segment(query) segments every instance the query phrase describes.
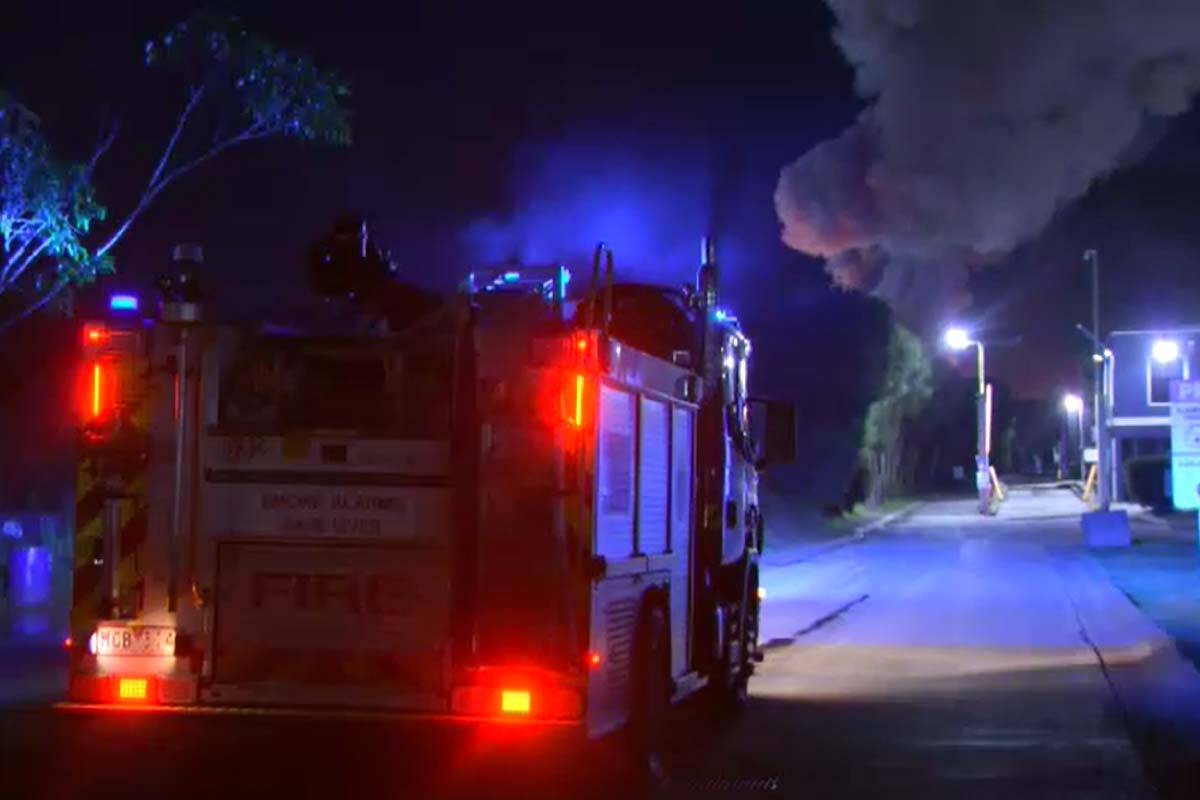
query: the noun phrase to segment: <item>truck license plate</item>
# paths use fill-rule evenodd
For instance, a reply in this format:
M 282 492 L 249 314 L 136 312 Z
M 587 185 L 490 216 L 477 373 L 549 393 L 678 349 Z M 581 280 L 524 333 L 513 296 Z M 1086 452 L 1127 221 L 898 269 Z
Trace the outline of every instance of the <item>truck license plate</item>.
M 176 632 L 174 628 L 163 626 L 107 626 L 101 625 L 96 631 L 94 652 L 98 655 L 171 656 L 175 653 Z

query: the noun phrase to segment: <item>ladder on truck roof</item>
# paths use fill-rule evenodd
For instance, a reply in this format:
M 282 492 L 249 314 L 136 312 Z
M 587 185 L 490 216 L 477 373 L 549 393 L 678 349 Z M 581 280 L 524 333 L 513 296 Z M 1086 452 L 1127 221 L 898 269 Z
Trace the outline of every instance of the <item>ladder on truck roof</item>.
M 549 300 L 564 298 L 571 274 L 568 268 L 561 265 L 548 267 L 513 266 L 476 270 L 470 273 L 460 287 L 464 293 L 471 295 L 495 293 L 538 294 Z
M 476 270 L 470 273 L 460 286 L 460 291 L 471 297 L 502 294 L 519 295 L 533 295 L 553 304 L 560 318 L 566 302 L 566 289 L 572 275 L 566 266 L 534 267 L 510 266 Z M 613 271 L 613 256 L 611 248 L 602 242 L 595 247 L 591 283 L 585 303 L 586 315 L 583 327 L 589 330 L 599 321 L 602 334 L 607 335 L 612 313 Z M 597 321 L 595 313 L 598 292 L 602 303 L 602 314 Z M 602 284 L 601 266 L 604 267 Z

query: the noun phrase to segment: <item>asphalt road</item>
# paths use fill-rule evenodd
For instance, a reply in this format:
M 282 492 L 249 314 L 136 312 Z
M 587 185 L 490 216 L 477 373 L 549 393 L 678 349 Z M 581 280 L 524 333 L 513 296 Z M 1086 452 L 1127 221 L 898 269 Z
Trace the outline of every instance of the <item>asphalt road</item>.
M 988 798 L 1151 797 L 1165 787 L 1172 796 L 1191 797 L 1187 762 L 1156 765 L 1152 750 L 1163 746 L 1139 728 L 1139 700 L 1150 686 L 1161 714 L 1190 703 L 1200 710 L 1200 675 L 1174 655 L 1172 644 L 1113 585 L 1078 543 L 1078 502 L 1066 492 L 1016 492 L 997 518 L 981 519 L 970 501 L 933 503 L 900 523 L 807 560 L 766 571 L 765 638 L 772 640 L 743 717 L 715 732 L 686 710 L 668 766 L 671 797 L 951 797 Z M 558 747 L 513 755 L 513 731 L 486 740 L 395 723 L 250 716 L 201 717 L 130 713 L 101 715 L 27 710 L 0 715 L 0 797 L 413 797 L 450 788 L 481 796 L 555 796 L 576 775 Z M 590 756 L 592 771 L 607 769 L 606 754 Z M 549 782 L 547 774 L 561 772 L 568 782 Z

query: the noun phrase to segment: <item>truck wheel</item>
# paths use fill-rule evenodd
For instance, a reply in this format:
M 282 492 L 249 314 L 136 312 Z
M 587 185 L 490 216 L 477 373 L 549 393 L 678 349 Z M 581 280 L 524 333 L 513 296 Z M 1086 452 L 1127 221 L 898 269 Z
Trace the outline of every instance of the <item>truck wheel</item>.
M 759 636 L 761 615 L 761 602 L 759 596 L 759 573 L 757 565 L 752 568 L 746 596 L 749 609 L 746 622 L 747 637 L 746 648 L 744 655 L 745 662 L 761 662 L 763 658 L 760 648 Z M 752 668 L 747 667 L 747 676 L 752 672 Z
M 737 717 L 744 709 L 748 700 L 748 689 L 749 671 L 744 662 L 744 647 L 742 658 L 736 658 L 732 642 L 728 642 L 725 648 L 725 652 L 709 686 L 709 704 L 717 721 L 722 722 Z
M 638 636 L 635 663 L 634 701 L 631 728 L 631 752 L 636 780 L 645 786 L 660 787 L 665 783 L 665 773 L 662 760 L 667 737 L 667 726 L 671 692 L 668 627 L 664 611 L 659 605 L 653 605 L 648 608 L 643 618 Z
M 722 722 L 737 716 L 744 710 L 748 700 L 748 683 L 752 668 L 750 661 L 757 646 L 757 569 L 752 566 L 745 580 L 742 601 L 739 606 L 739 612 L 728 621 L 722 639 L 725 643 L 721 657 L 708 686 L 709 705 L 717 721 Z

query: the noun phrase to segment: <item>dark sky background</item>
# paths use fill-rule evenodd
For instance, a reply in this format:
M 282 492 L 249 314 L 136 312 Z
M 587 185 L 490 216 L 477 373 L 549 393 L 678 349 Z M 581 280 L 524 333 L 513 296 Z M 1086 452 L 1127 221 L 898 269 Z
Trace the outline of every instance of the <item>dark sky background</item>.
M 668 282 L 690 279 L 704 230 L 716 230 L 729 300 L 754 335 L 795 336 L 805 352 L 775 366 L 808 385 L 851 383 L 857 336 L 871 329 L 869 302 L 831 290 L 818 263 L 786 249 L 779 241 L 772 194 L 779 169 L 820 140 L 840 132 L 863 105 L 853 94 L 851 72 L 830 40 L 831 16 L 822 2 L 785 3 L 425 4 L 236 4 L 247 27 L 282 44 L 304 49 L 351 84 L 355 143 L 345 150 L 276 141 L 241 148 L 172 187 L 116 250 L 121 281 L 144 285 L 160 271 L 176 241 L 203 241 L 213 276 L 244 313 L 280 308 L 302 293 L 307 248 L 341 210 L 363 209 L 379 239 L 397 254 L 405 279 L 447 290 L 475 264 L 513 257 L 581 265 L 598 238 L 612 243 L 622 277 Z M 993 372 L 1025 396 L 1045 396 L 1080 385 L 1087 351 L 1070 326 L 1088 318 L 1088 280 L 1080 255 L 1087 246 L 1101 249 L 1106 329 L 1199 321 L 1195 278 L 1199 121 L 1193 112 L 1162 132 L 1158 145 L 1140 165 L 1108 180 L 1041 237 L 973 280 L 974 304 L 962 317 L 990 337 L 1024 336 L 1020 344 L 991 350 Z M 82 4 L 49 1 L 7 15 L 0 41 L 0 84 L 40 114 L 46 132 L 64 157 L 85 158 L 103 121 L 120 118 L 121 137 L 97 175 L 102 197 L 117 216 L 132 203 L 160 148 L 181 99 L 179 83 L 142 67 L 141 43 L 196 7 L 180 2 Z

